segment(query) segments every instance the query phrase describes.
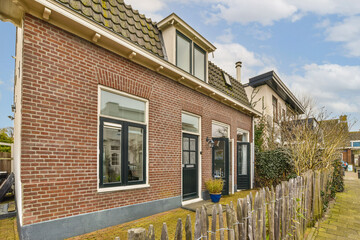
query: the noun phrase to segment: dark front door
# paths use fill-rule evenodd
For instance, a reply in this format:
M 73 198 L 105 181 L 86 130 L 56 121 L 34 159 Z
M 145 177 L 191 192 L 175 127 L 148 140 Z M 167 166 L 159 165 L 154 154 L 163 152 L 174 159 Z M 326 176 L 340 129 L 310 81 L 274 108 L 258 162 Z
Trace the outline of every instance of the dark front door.
M 224 195 L 228 195 L 229 193 L 229 142 L 228 138 L 213 138 L 214 144 L 214 146 L 212 150 L 212 157 L 213 173 L 213 177 L 216 178 L 221 178 L 224 182 L 224 187 L 222 193 Z
M 194 135 L 187 134 L 183 134 L 182 160 L 183 176 L 183 200 L 187 200 L 199 197 L 198 192 L 198 136 Z
M 250 189 L 250 143 L 244 142 L 238 142 L 237 145 L 237 189 Z

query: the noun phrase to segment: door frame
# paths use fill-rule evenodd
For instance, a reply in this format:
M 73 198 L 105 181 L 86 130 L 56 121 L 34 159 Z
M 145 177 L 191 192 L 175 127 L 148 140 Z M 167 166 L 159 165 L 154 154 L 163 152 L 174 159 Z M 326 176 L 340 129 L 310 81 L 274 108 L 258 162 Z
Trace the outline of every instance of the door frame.
M 186 114 L 191 115 L 198 118 L 199 120 L 199 132 L 197 133 L 182 130 L 181 135 L 181 151 L 180 149 L 181 156 L 180 160 L 181 172 L 181 199 L 182 205 L 191 204 L 191 203 L 200 201 L 203 199 L 202 194 L 201 188 L 202 184 L 202 177 L 201 179 L 202 171 L 202 154 L 201 156 L 202 148 L 201 140 L 202 136 L 201 134 L 202 130 L 202 124 L 201 126 L 202 121 L 202 117 L 198 115 L 186 111 L 182 111 L 181 114 Z M 183 134 L 195 135 L 198 136 L 198 198 L 196 198 L 188 200 L 183 200 L 183 175 L 182 158 L 183 138 Z
M 225 164 L 225 171 L 224 169 L 225 174 L 225 178 L 227 181 L 225 192 L 228 193 L 224 195 L 229 195 L 230 193 L 229 189 L 230 187 L 230 152 L 229 145 L 230 141 L 229 138 L 223 137 L 217 138 L 219 137 L 213 137 L 212 139 L 214 142 L 218 140 L 223 140 L 225 143 L 225 160 L 224 158 Z M 214 146 L 212 149 L 212 177 L 214 177 Z
M 244 190 L 246 189 L 239 189 L 238 179 L 239 163 L 239 159 L 238 152 L 239 146 L 243 145 L 247 145 L 247 169 L 248 187 L 246 190 L 249 189 L 251 189 L 251 146 L 250 142 L 240 142 L 238 141 L 236 145 L 237 155 L 237 165 L 236 178 L 237 190 Z
M 199 136 L 195 134 L 182 133 L 182 140 L 184 137 L 196 139 L 197 140 L 196 143 L 195 149 L 197 153 L 196 160 L 196 164 L 195 162 L 196 168 L 196 175 L 199 171 L 198 172 L 199 165 L 198 167 L 199 157 Z M 196 189 L 197 197 L 193 197 L 183 201 L 190 201 L 196 199 L 198 199 L 201 193 L 199 191 L 199 176 L 197 174 L 197 183 Z M 182 162 L 182 200 L 184 197 L 183 191 L 184 189 L 184 167 Z M 182 152 L 183 154 L 183 150 L 182 148 Z M 193 164 L 188 164 L 191 165 Z

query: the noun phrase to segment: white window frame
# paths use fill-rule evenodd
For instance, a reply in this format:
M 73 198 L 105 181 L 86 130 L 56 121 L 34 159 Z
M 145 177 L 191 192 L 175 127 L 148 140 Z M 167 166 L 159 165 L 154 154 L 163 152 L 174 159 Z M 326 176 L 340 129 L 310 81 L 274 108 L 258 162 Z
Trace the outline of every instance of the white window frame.
M 354 140 L 350 141 L 351 143 L 351 147 L 353 148 L 360 148 L 360 147 L 357 146 L 355 147 L 353 145 L 354 142 L 360 142 L 360 140 Z
M 177 29 L 175 31 L 175 49 L 174 47 L 175 53 L 175 65 L 179 68 L 186 72 L 187 72 L 187 71 L 177 66 L 177 51 L 178 53 L 177 44 L 177 36 L 180 35 L 181 37 L 185 37 L 186 39 L 190 41 L 190 72 L 188 72 L 190 74 L 195 77 L 195 78 L 200 80 L 203 82 L 208 83 L 208 52 L 193 41 L 193 39 L 188 36 L 181 31 Z M 195 47 L 199 48 L 200 50 L 204 51 L 205 54 L 204 59 L 205 65 L 204 74 L 204 78 L 206 79 L 201 79 L 195 76 L 194 71 L 195 66 L 194 57 L 194 53 Z
M 149 118 L 149 100 L 136 96 L 111 88 L 102 85 L 98 85 L 98 103 L 97 126 L 97 192 L 102 193 L 127 190 L 134 189 L 139 189 L 146 188 L 150 187 L 149 180 L 149 139 L 148 141 L 149 135 L 149 126 L 148 122 Z M 99 168 L 100 170 L 99 161 L 99 140 L 100 142 L 99 136 L 100 128 L 99 130 L 100 121 L 100 117 L 104 117 L 118 120 L 130 122 L 145 125 L 147 134 L 146 135 L 146 155 L 144 160 L 146 167 L 146 177 L 145 184 L 132 185 L 124 186 L 118 186 L 102 188 L 99 187 L 99 181 L 100 183 L 99 174 Z M 112 117 L 107 115 L 103 115 L 100 113 L 101 109 L 101 91 L 103 90 L 119 95 L 141 101 L 145 102 L 145 122 L 141 122 L 120 118 Z M 111 125 L 113 123 L 106 123 Z
M 243 133 L 247 134 L 247 141 L 245 142 L 250 142 L 250 140 L 249 131 L 239 128 L 237 128 L 237 134 L 239 133 Z M 243 142 L 241 141 L 236 141 L 239 142 Z M 237 135 L 236 137 L 237 140 Z
M 183 193 L 183 183 L 182 158 L 183 138 L 183 133 L 188 134 L 197 135 L 198 137 L 198 187 L 198 191 L 199 197 L 197 198 L 185 201 L 182 200 L 182 204 L 183 205 L 189 204 L 203 200 L 202 199 L 202 194 L 201 190 L 202 184 L 202 164 L 201 166 L 202 161 L 201 156 L 203 155 L 199 154 L 202 152 L 201 135 L 201 125 L 202 119 L 200 115 L 197 115 L 186 111 L 182 111 L 180 115 L 185 114 L 192 116 L 197 117 L 199 121 L 198 126 L 199 124 L 199 132 L 197 133 L 182 130 L 181 137 L 181 157 L 180 161 L 181 165 L 181 199 L 182 199 Z
M 228 124 L 213 120 L 212 123 L 211 129 L 211 133 L 213 132 L 213 128 L 212 130 L 213 125 L 219 125 L 217 126 L 227 127 L 228 129 L 228 134 L 227 134 L 228 136 L 226 137 L 230 139 L 230 134 L 231 128 L 230 130 L 230 125 Z M 213 135 L 212 137 L 214 137 Z

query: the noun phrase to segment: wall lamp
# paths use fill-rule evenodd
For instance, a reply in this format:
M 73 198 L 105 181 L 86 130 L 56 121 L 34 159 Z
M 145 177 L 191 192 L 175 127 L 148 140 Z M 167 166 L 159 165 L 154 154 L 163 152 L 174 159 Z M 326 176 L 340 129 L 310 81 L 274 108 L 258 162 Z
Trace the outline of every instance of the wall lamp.
M 213 142 L 212 138 L 206 137 L 206 142 L 207 142 L 209 147 L 212 148 L 214 147 L 214 140 Z

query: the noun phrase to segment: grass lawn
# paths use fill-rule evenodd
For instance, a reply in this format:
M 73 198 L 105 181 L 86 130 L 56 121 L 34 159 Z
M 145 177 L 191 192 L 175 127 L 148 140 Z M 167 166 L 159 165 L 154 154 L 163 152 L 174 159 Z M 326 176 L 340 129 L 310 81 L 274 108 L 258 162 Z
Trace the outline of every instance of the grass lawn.
M 18 237 L 17 230 L 16 219 L 14 216 L 13 218 L 1 219 L 0 220 L 0 239 L 3 240 L 16 240 L 20 239 Z
M 127 239 L 127 231 L 132 228 L 137 228 L 142 227 L 148 229 L 150 224 L 153 224 L 155 229 L 155 235 L 156 239 L 160 239 L 163 222 L 166 222 L 168 230 L 169 238 L 173 238 L 175 234 L 176 225 L 179 218 L 181 218 L 183 222 L 183 228 L 185 225 L 186 216 L 190 213 L 193 228 L 194 230 L 195 220 L 195 213 L 181 208 L 178 208 L 173 210 L 157 214 L 147 217 L 129 222 L 122 224 L 116 226 L 110 227 L 86 234 L 80 236 L 69 238 L 73 240 L 88 239 L 115 239 L 115 237 L 120 237 L 120 239 Z M 246 197 L 251 191 L 241 191 L 232 195 L 226 196 L 221 198 L 220 203 L 224 205 L 228 204 L 232 201 L 236 207 L 237 199 Z M 250 190 L 253 192 L 253 197 L 257 190 Z M 224 216 L 224 224 L 226 222 Z

